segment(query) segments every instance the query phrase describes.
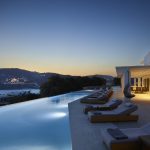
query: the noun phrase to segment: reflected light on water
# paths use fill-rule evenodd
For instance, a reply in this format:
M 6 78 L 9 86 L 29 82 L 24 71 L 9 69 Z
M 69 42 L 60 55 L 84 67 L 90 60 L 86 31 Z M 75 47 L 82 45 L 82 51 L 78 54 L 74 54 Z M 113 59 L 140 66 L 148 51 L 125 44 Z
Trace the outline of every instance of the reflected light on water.
M 33 146 L 29 145 L 31 146 L 21 146 L 17 145 L 19 146 L 13 146 L 5 148 L 2 149 L 5 150 L 11 150 L 9 149 L 14 150 L 58 150 L 56 146 L 56 148 L 51 146 L 47 146 L 49 145 L 45 146 L 39 145 L 35 146 L 37 145 Z M 69 150 L 69 148 L 65 148 L 67 149 L 63 149 L 65 150 Z
M 57 108 L 67 108 L 69 106 L 66 104 L 60 104 L 62 105 L 58 105 Z
M 56 97 L 49 97 L 36 100 L 27 102 L 20 103 L 0 108 L 0 116 L 1 120 L 0 127 L 1 139 L 0 146 L 0 150 L 71 150 L 71 138 L 69 124 L 69 120 L 68 103 L 76 100 L 84 96 L 86 96 L 91 92 L 82 92 L 78 92 L 70 93 L 63 95 L 59 95 Z
M 66 116 L 67 114 L 64 112 L 53 112 L 55 113 L 52 112 L 50 113 L 49 113 L 43 116 L 43 118 L 48 119 L 53 119 L 62 118 Z

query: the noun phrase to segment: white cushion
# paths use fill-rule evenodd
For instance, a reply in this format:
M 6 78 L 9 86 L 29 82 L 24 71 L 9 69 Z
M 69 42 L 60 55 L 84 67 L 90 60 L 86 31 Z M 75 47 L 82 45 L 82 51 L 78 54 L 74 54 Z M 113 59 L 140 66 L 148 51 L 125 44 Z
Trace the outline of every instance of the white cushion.
M 131 107 L 133 104 L 130 102 L 126 102 L 128 103 L 125 103 L 126 108 L 127 107 Z
M 116 99 L 112 99 L 113 102 L 116 102 L 118 100 Z

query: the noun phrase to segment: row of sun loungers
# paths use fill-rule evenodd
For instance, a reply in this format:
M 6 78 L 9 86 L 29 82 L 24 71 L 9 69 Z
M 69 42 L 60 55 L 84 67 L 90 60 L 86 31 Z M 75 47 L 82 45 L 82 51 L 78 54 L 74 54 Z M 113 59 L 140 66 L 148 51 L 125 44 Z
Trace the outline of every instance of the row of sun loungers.
M 83 110 L 85 114 L 88 114 L 88 119 L 89 119 L 91 123 L 108 122 L 115 122 L 132 121 L 137 121 L 138 119 L 138 115 L 132 114 L 132 113 L 136 111 L 138 107 L 137 106 L 133 104 L 128 102 L 129 103 L 122 103 L 122 100 L 115 99 L 108 101 L 110 102 L 105 102 L 105 104 L 100 105 L 97 105 L 97 101 L 104 101 L 101 99 L 102 100 L 97 100 L 97 98 L 93 98 L 94 96 L 97 97 L 103 93 L 100 92 L 105 92 L 106 95 L 108 95 L 113 92 L 112 91 L 111 89 L 105 89 L 105 90 L 95 93 L 91 95 L 90 96 L 83 99 L 81 99 L 81 104 L 84 100 L 84 102 L 92 104 L 93 105 L 87 105 Z M 88 100 L 90 99 L 91 101 Z
M 91 95 L 81 99 L 80 101 L 81 103 L 92 104 L 106 104 L 104 103 L 108 102 L 109 98 L 111 97 L 113 93 L 112 89 L 106 88 L 107 89 L 102 89 L 95 93 Z
M 132 114 L 138 109 L 137 105 L 134 104 L 130 102 L 123 102 L 122 100 L 116 99 L 112 99 L 108 101 L 108 100 L 112 94 L 112 92 L 110 89 L 104 94 L 108 95 L 107 100 L 102 100 L 103 95 L 101 92 L 93 94 L 93 95 L 81 100 L 81 103 L 86 103 L 91 105 L 86 105 L 83 111 L 86 115 L 87 113 L 88 118 L 91 123 L 110 122 L 120 122 L 133 121 L 137 121 L 139 117 L 138 116 L 137 114 Z M 150 124 L 147 125 L 140 128 L 130 129 L 120 129 L 116 127 L 114 128 L 109 128 L 101 130 L 103 141 L 108 149 L 111 150 L 141 150 L 141 147 L 141 146 L 142 141 L 146 142 L 143 149 L 142 150 L 150 150 L 150 136 L 147 135 L 150 135 Z M 100 103 L 101 101 L 106 102 L 104 103 Z M 149 142 L 146 141 L 148 141 L 149 138 Z

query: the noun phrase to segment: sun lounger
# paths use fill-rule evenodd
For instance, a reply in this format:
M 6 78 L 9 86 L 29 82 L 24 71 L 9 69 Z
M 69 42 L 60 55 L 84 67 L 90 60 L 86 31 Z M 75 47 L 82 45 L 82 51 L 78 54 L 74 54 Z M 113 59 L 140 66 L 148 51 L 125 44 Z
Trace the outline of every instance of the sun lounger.
M 108 101 L 110 97 L 113 93 L 113 92 L 114 91 L 110 90 L 105 93 L 100 94 L 96 97 L 86 97 L 80 100 L 81 103 L 92 104 L 105 104 L 107 101 L 108 103 Z
M 137 121 L 138 119 L 138 115 L 136 115 L 130 114 L 136 111 L 137 110 L 137 106 L 133 104 L 128 105 L 123 103 L 122 105 L 121 105 L 117 108 L 111 111 L 92 111 L 88 112 L 88 117 L 91 123 L 106 122 L 117 122 L 132 121 Z
M 99 90 L 97 91 L 96 91 L 89 95 L 81 99 L 93 98 L 96 98 L 102 95 L 103 93 L 103 91 Z
M 116 128 L 117 129 L 108 128 L 107 131 L 112 137 L 118 140 L 124 139 L 128 139 L 128 136 L 123 133 L 120 129 Z
M 139 128 L 135 128 L 121 129 L 115 128 L 114 131 L 116 130 L 121 131 L 119 132 L 123 134 L 122 135 L 126 138 L 118 139 L 114 136 L 117 136 L 117 133 L 114 132 L 114 135 L 109 132 L 110 129 L 105 129 L 101 130 L 101 135 L 103 139 L 103 141 L 106 146 L 109 150 L 144 150 L 141 148 L 145 146 L 144 145 L 142 145 L 146 143 L 142 143 L 141 138 L 142 137 L 146 138 L 145 137 L 145 136 L 150 135 L 150 123 L 147 123 L 149 124 L 142 126 L 144 127 Z M 121 134 L 120 135 L 121 137 Z
M 122 100 L 117 99 L 113 99 L 111 100 L 105 104 L 103 105 L 89 105 L 84 108 L 84 113 L 86 114 L 90 111 L 94 111 L 98 110 L 102 111 L 107 110 L 112 110 L 118 107 L 122 102 Z

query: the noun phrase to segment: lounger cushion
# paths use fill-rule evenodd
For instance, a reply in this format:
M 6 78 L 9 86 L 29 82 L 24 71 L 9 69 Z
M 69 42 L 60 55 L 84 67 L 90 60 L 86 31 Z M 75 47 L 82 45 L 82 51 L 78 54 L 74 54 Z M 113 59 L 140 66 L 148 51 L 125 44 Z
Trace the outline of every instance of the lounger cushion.
M 93 112 L 94 115 L 102 115 L 102 113 L 98 111 Z
M 115 102 L 119 99 L 113 99 L 110 101 Z
M 104 105 L 108 106 L 106 107 L 114 107 L 120 105 L 122 102 L 122 100 L 114 99 Z
M 128 135 L 127 137 L 119 128 L 114 129 L 110 128 L 108 128 L 107 131 L 112 137 L 118 140 L 127 139 L 128 139 Z
M 128 115 L 137 110 L 137 106 L 136 105 L 132 105 L 132 107 L 125 107 L 123 103 L 123 106 L 120 106 L 114 110 L 110 111 L 98 111 L 90 112 L 87 114 L 94 115 L 94 112 L 101 112 L 101 115 Z
M 132 104 L 134 103 L 129 102 L 125 103 L 126 108 L 127 107 L 130 107 L 134 105 Z
M 137 105 L 135 105 L 133 104 L 132 106 L 128 107 L 125 106 L 125 104 L 120 105 L 117 109 L 116 108 L 113 112 L 113 113 L 123 115 L 128 115 L 137 110 L 138 109 Z

